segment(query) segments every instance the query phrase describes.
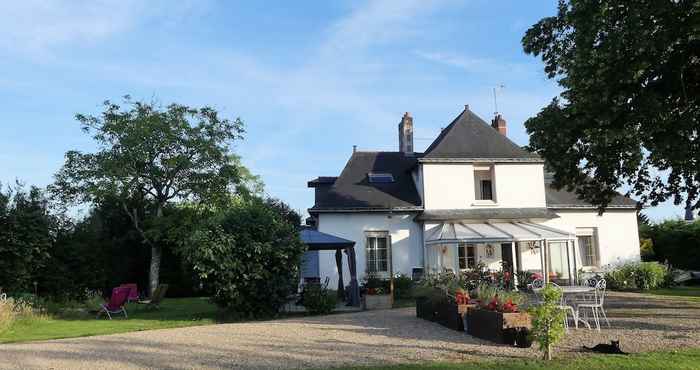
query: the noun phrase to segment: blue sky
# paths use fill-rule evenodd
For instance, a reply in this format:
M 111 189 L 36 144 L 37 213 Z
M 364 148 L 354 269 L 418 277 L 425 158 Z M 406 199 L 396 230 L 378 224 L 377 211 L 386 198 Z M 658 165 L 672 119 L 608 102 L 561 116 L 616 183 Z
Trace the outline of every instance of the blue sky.
M 248 167 L 263 178 L 268 193 L 303 211 L 313 205 L 313 192 L 305 183 L 317 175 L 338 175 L 355 145 L 364 150 L 397 150 L 397 125 L 404 111 L 413 113 L 417 150 L 421 150 L 467 105 L 488 121 L 494 112 L 492 88 L 500 84 L 498 107 L 508 122 L 509 136 L 520 145 L 528 144 L 523 122 L 547 104 L 558 91 L 556 84 L 543 75 L 541 61 L 524 54 L 519 41 L 527 28 L 541 18 L 554 14 L 556 1 L 428 1 L 424 0 L 272 2 L 204 1 L 24 1 L 4 4 L 0 19 L 0 181 L 5 184 L 16 179 L 42 186 L 50 184 L 68 149 L 91 150 L 93 145 L 74 119 L 75 113 L 97 113 L 104 99 L 117 100 L 126 93 L 138 99 L 212 106 L 229 118 L 241 117 L 247 125 L 247 137 L 235 147 Z M 682 216 L 681 208 L 666 205 L 645 211 L 654 219 Z

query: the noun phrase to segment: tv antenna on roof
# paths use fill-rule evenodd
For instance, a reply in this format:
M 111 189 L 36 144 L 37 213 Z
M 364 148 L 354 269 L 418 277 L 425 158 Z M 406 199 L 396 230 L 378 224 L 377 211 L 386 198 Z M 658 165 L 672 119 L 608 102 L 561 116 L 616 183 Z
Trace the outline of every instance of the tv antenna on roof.
M 500 84 L 494 87 L 493 88 L 494 108 L 494 115 L 498 115 L 497 95 L 497 91 L 499 91 L 505 88 L 505 86 L 504 84 Z

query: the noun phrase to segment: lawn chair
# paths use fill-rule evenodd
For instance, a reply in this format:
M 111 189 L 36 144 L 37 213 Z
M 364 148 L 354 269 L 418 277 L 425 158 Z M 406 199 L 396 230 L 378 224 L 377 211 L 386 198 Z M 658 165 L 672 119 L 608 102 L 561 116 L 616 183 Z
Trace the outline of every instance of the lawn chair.
M 595 293 L 594 291 L 593 301 L 579 303 L 576 308 L 577 316 L 580 317 L 580 312 L 586 309 L 590 309 L 591 312 L 598 331 L 600 331 L 600 322 L 599 317 L 602 313 L 602 315 L 609 328 L 611 326 L 603 307 L 604 306 L 604 302 L 606 286 L 606 282 L 603 278 L 596 283 L 595 289 Z
M 534 279 L 532 282 L 527 285 L 528 289 L 533 293 L 535 299 L 534 299 L 533 303 L 538 305 L 542 303 L 542 298 L 540 294 L 540 293 L 544 287 L 544 280 L 540 279 Z
M 112 294 L 109 301 L 104 304 L 102 304 L 96 318 L 99 318 L 102 313 L 105 312 L 111 321 L 113 314 L 123 313 L 126 319 L 128 319 L 127 310 L 126 312 L 125 306 L 130 292 L 130 288 L 121 287 L 117 287 L 112 290 Z
M 151 299 L 138 301 L 137 303 L 142 304 L 146 304 L 150 307 L 155 308 L 159 308 L 159 305 L 165 297 L 167 291 L 169 286 L 168 284 L 161 284 L 152 292 Z
M 565 312 L 564 321 L 565 330 L 568 334 L 569 331 L 568 316 L 570 313 L 575 326 L 578 330 L 578 318 L 576 310 L 573 306 L 567 304 L 566 297 L 562 290 L 560 302 L 558 308 Z M 552 281 L 551 285 L 557 289 L 561 290 L 560 286 L 553 282 Z
M 121 284 L 120 287 L 127 288 L 131 289 L 130 290 L 128 297 L 128 302 L 133 302 L 138 301 L 139 297 L 138 288 L 136 283 L 130 283 L 128 284 Z

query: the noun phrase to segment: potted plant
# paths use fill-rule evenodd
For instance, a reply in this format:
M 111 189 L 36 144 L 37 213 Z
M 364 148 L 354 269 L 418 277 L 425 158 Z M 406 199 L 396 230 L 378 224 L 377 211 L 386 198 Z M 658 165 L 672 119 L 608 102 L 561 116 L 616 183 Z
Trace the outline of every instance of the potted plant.
M 392 308 L 393 304 L 393 298 L 391 293 L 390 284 L 388 280 L 380 278 L 374 275 L 367 275 L 364 279 L 363 289 L 361 289 L 362 297 L 363 309 L 367 310 L 388 309 Z
M 416 313 L 417 317 L 432 321 L 457 331 L 464 331 L 463 315 L 470 308 L 470 299 L 468 291 L 464 287 L 466 284 L 462 276 L 456 276 L 451 273 L 440 273 L 426 276 L 418 285 L 414 291 L 416 298 Z
M 504 291 L 493 287 L 482 285 L 477 289 L 478 303 L 478 307 L 469 311 L 467 317 L 467 333 L 479 338 L 503 344 L 515 344 L 517 332 L 524 332 L 531 328 L 531 319 L 529 314 L 525 312 L 521 312 L 520 307 L 524 301 L 524 297 L 521 293 Z M 521 339 L 520 345 L 523 345 L 523 338 L 527 336 L 520 335 Z

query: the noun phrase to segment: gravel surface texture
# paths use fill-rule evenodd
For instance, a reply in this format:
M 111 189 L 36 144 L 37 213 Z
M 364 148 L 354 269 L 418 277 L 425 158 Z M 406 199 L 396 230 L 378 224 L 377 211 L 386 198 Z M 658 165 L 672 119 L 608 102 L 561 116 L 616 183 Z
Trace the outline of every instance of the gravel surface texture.
M 289 368 L 320 368 L 340 366 L 479 359 L 532 358 L 540 356 L 534 349 L 521 349 L 492 344 L 417 318 L 413 308 L 353 313 L 274 321 L 215 325 L 30 343 L 0 345 L 0 369 L 138 369 L 147 368 L 170 369 L 235 368 L 266 369 Z M 700 303 L 646 298 L 632 293 L 612 293 L 606 304 L 612 327 L 601 330 L 573 329 L 558 347 L 557 357 L 572 357 L 586 355 L 580 349 L 583 344 L 592 345 L 612 339 L 620 339 L 624 350 L 630 352 L 700 346 Z

